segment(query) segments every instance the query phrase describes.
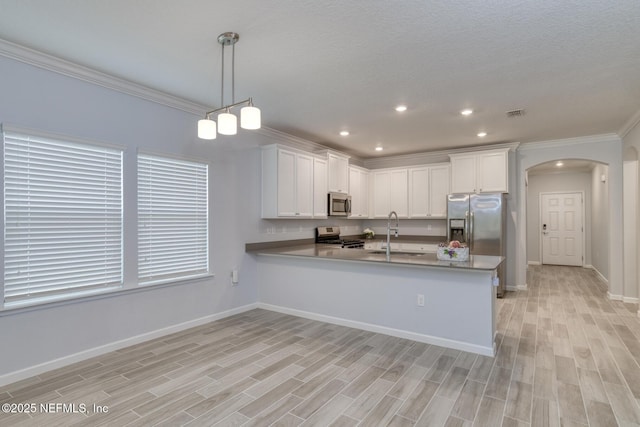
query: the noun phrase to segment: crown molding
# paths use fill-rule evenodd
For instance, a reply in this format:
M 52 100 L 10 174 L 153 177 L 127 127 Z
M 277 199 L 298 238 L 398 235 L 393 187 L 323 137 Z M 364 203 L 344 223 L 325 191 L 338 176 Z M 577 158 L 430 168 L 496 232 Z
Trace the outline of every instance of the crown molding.
M 638 110 L 634 115 L 629 118 L 629 119 L 622 127 L 618 132 L 618 135 L 620 135 L 620 138 L 625 138 L 630 131 L 634 129 L 637 125 L 640 125 L 640 110 Z
M 298 137 L 267 127 L 262 127 L 254 132 L 257 133 L 268 138 L 270 140 L 264 142 L 264 145 L 275 143 L 281 144 L 289 147 L 307 151 L 312 153 L 318 151 L 329 150 L 329 147 Z
M 602 134 L 600 135 L 594 135 L 581 137 L 577 137 L 553 140 L 533 142 L 527 142 L 520 145 L 517 151 L 527 151 L 544 149 L 562 147 L 573 145 L 578 145 L 600 143 L 613 143 L 621 141 L 621 137 L 617 134 Z
M 371 169 L 378 169 L 392 167 L 398 167 L 418 165 L 438 163 L 446 163 L 450 161 L 449 156 L 451 154 L 472 152 L 485 151 L 497 149 L 503 149 L 507 148 L 513 151 L 519 148 L 520 142 L 513 142 L 511 143 L 505 143 L 466 147 L 418 153 L 367 159 L 363 161 L 364 167 Z
M 62 59 L 53 56 L 0 38 L 0 55 L 15 60 L 50 71 L 97 85 L 156 103 L 200 116 L 210 108 L 206 106 L 136 83 L 123 79 Z

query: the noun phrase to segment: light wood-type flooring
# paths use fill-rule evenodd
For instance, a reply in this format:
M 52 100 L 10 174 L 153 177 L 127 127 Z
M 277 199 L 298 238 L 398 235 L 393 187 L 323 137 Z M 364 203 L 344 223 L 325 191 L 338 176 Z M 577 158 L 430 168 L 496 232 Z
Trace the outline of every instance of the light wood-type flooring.
M 607 300 L 605 286 L 591 270 L 572 267 L 529 267 L 529 291 L 511 292 L 498 303 L 498 354 L 493 358 L 262 310 L 255 310 L 97 357 L 0 388 L 0 403 L 53 403 L 86 405 L 86 414 L 45 413 L 9 415 L 0 413 L 1 426 L 189 425 L 304 426 L 412 426 L 640 426 L 640 320 L 637 316 L 637 305 Z M 108 413 L 94 413 L 94 406 L 108 409 Z

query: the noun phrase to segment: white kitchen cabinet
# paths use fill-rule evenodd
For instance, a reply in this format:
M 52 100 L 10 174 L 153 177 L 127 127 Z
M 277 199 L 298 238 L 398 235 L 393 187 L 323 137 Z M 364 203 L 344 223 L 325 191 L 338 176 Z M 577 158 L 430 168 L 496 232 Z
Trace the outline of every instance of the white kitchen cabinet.
M 406 218 L 408 215 L 408 174 L 407 169 L 389 169 L 385 170 L 378 170 L 373 172 L 373 188 L 372 192 L 373 202 L 373 218 L 388 218 L 390 211 L 396 211 L 398 216 Z
M 446 218 L 447 214 L 447 196 L 450 191 L 450 168 L 449 163 L 408 168 L 408 217 L 416 219 L 442 218 Z
M 429 167 L 429 181 L 428 186 L 429 208 L 429 218 L 447 218 L 447 197 L 451 190 L 450 182 L 451 170 L 449 163 L 444 165 L 432 166 Z
M 262 155 L 262 218 L 312 218 L 314 209 L 314 163 L 312 155 L 280 148 L 276 146 L 268 146 L 263 148 Z
M 348 193 L 349 186 L 348 182 L 349 176 L 349 157 L 335 152 L 329 151 L 327 152 L 328 166 L 328 191 L 331 192 Z
M 451 193 L 473 193 L 508 192 L 508 149 L 500 149 L 498 150 L 490 150 L 449 155 L 451 160 Z
M 313 175 L 313 218 L 327 218 L 328 214 L 328 209 L 327 202 L 328 204 L 327 175 L 328 168 L 327 165 L 327 159 L 314 158 Z
M 350 166 L 349 169 L 349 194 L 351 197 L 351 214 L 350 218 L 355 219 L 369 218 L 369 171 L 358 167 Z

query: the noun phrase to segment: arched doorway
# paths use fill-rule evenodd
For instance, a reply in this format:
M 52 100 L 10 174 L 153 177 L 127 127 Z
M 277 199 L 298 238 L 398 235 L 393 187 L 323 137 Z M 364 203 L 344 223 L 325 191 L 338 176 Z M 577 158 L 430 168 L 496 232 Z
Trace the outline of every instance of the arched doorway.
M 599 181 L 606 189 L 606 203 L 608 207 L 607 217 L 603 221 L 602 232 L 607 244 L 598 248 L 606 253 L 606 271 L 609 290 L 609 297 L 613 299 L 622 299 L 623 291 L 623 245 L 607 243 L 612 236 L 620 235 L 622 227 L 622 143 L 618 135 L 602 135 L 598 136 L 525 144 L 519 146 L 516 163 L 517 199 L 516 219 L 516 248 L 515 264 L 517 289 L 526 289 L 527 254 L 527 171 L 535 166 L 560 159 L 577 159 L 591 161 L 608 166 L 608 171 L 605 175 L 605 182 Z
M 601 201 L 608 199 L 608 185 L 607 187 L 608 166 L 591 160 L 573 159 L 558 159 L 536 165 L 527 170 L 526 200 L 527 212 L 527 261 L 529 265 L 544 264 L 569 265 L 593 268 L 604 277 L 603 270 L 608 270 L 608 249 L 599 244 L 594 248 L 592 241 L 607 242 L 608 238 L 603 231 L 607 229 L 606 222 L 608 216 L 609 204 Z

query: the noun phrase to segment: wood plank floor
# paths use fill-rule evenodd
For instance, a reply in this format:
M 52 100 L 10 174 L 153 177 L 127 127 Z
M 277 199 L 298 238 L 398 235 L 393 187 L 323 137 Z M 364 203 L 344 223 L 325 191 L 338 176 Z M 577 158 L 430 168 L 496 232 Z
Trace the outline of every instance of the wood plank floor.
M 492 358 L 262 310 L 256 310 L 117 351 L 0 388 L 0 403 L 34 403 L 39 406 L 36 414 L 0 414 L 0 425 L 94 426 L 107 425 L 149 426 L 208 425 L 281 426 L 381 426 L 640 426 L 640 320 L 637 316 L 637 305 L 607 300 L 605 285 L 589 270 L 573 267 L 529 267 L 528 291 L 508 293 L 498 304 L 498 354 Z M 61 407 L 53 407 L 52 413 L 42 413 L 39 404 L 75 404 L 78 413 L 65 413 Z M 96 408 L 108 408 L 108 413 L 95 413 Z

